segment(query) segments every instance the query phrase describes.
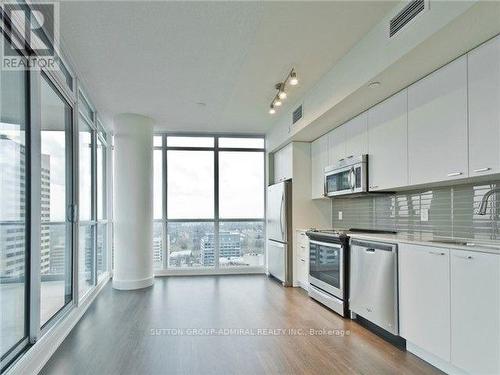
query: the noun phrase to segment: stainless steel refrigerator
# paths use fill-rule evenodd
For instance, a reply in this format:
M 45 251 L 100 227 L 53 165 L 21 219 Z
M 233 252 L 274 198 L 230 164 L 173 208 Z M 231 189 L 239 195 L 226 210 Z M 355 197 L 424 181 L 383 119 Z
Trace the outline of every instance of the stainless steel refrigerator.
M 291 181 L 286 181 L 268 186 L 267 191 L 267 257 L 268 273 L 282 282 L 284 286 L 292 286 L 293 261 L 292 240 L 293 238 L 291 226 L 292 185 Z

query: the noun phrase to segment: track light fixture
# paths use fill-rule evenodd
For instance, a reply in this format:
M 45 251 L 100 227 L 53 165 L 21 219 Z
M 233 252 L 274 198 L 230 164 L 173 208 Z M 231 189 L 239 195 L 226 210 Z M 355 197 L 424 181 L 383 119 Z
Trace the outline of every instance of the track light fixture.
M 275 107 L 278 107 L 282 105 L 282 101 L 287 98 L 286 85 L 289 84 L 293 86 L 298 85 L 298 80 L 297 75 L 293 67 L 292 69 L 283 82 L 280 82 L 275 85 L 275 90 L 276 88 L 277 92 L 271 103 L 269 113 L 272 114 L 276 113 Z

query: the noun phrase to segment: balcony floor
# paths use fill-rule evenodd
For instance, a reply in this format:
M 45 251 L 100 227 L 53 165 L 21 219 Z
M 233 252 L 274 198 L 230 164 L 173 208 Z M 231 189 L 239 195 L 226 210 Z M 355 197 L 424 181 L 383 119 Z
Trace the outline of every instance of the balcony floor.
M 302 373 L 331 374 L 436 374 L 441 372 L 414 356 L 391 345 L 356 323 L 340 317 L 309 298 L 302 289 L 286 288 L 262 275 L 233 275 L 228 276 L 172 277 L 157 278 L 153 287 L 137 291 L 116 291 L 108 284 L 43 369 L 41 374 L 250 374 Z M 337 329 L 345 335 L 310 335 L 310 329 Z M 224 331 L 217 331 L 215 336 L 210 331 L 190 332 L 194 328 L 215 329 L 224 328 L 243 329 L 229 335 Z M 283 333 L 269 329 L 297 329 Z

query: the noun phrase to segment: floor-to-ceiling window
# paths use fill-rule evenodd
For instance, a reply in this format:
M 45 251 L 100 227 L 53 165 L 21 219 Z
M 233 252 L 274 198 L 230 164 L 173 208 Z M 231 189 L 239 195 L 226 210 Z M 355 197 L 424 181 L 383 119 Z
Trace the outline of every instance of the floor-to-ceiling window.
M 87 292 L 106 276 L 108 268 L 108 225 L 107 194 L 107 135 L 101 123 L 97 118 L 94 109 L 81 91 L 79 97 L 79 199 L 80 203 L 79 218 L 79 293 L 80 299 L 84 298 Z
M 98 124 L 96 156 L 96 185 L 97 207 L 97 231 L 96 254 L 96 272 L 98 281 L 100 281 L 105 275 L 108 268 L 108 231 L 107 188 L 107 137 L 99 121 Z
M 194 136 L 163 135 L 154 137 L 154 227 L 153 246 L 155 267 L 178 271 L 187 270 L 194 272 L 200 271 L 260 268 L 264 265 L 264 139 L 259 137 Z
M 4 371 L 43 336 L 49 333 L 77 305 L 79 290 L 74 290 L 78 283 L 82 295 L 96 289 L 97 281 L 104 278 L 108 270 L 108 237 L 106 233 L 109 218 L 107 207 L 107 136 L 103 126 L 98 124 L 96 113 L 83 98 L 78 97 L 74 77 L 62 58 L 58 57 L 58 65 L 61 70 L 51 71 L 35 69 L 30 71 L 17 68 L 0 70 L 0 356 L 0 371 Z M 36 55 L 32 50 L 22 51 L 23 41 L 16 39 L 14 55 L 3 56 L 12 39 L 22 38 L 5 14 L 0 29 L 0 58 L 22 57 L 26 63 L 28 57 Z M 77 117 L 73 108 L 77 106 L 80 110 Z
M 0 77 L 0 354 L 3 360 L 13 351 L 27 341 L 28 331 L 27 317 L 28 293 L 28 270 L 26 266 L 29 256 L 27 249 L 28 241 L 28 211 L 27 200 L 29 192 L 27 188 L 29 177 L 27 167 L 28 161 L 27 148 L 28 140 L 27 136 L 28 118 L 28 77 L 26 71 L 14 71 L 0 70 Z M 8 42 L 4 39 L 2 44 Z M 3 56 L 3 49 L 0 53 Z
M 80 299 L 94 286 L 94 237 L 95 227 L 93 219 L 93 166 L 94 132 L 92 127 L 93 119 L 93 111 L 89 110 L 89 106 L 82 97 L 78 122 L 79 136 L 79 209 L 79 228 L 78 285 Z

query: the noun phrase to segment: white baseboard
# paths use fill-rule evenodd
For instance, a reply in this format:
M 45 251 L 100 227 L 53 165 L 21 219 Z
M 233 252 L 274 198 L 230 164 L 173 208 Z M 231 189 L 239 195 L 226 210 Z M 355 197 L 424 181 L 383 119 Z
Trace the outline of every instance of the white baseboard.
M 411 342 L 407 341 L 406 346 L 407 351 L 413 354 L 432 365 L 447 374 L 454 375 L 466 375 L 467 373 L 456 367 L 451 363 L 436 356 L 419 347 Z
M 211 275 L 230 275 L 239 274 L 243 275 L 248 274 L 266 274 L 266 271 L 264 267 L 248 267 L 246 268 L 233 268 L 214 270 L 216 269 L 165 269 L 155 270 L 155 277 L 174 276 L 188 276 Z
M 86 299 L 76 306 L 44 335 L 16 362 L 15 362 L 4 375 L 13 375 L 38 374 L 47 362 L 74 327 L 97 296 L 109 280 L 109 275 L 101 281 L 93 291 L 88 294 Z
M 114 278 L 113 277 L 112 285 L 114 289 L 123 290 L 131 290 L 140 289 L 152 286 L 154 283 L 154 276 L 151 276 L 146 278 L 134 280 L 118 280 Z

